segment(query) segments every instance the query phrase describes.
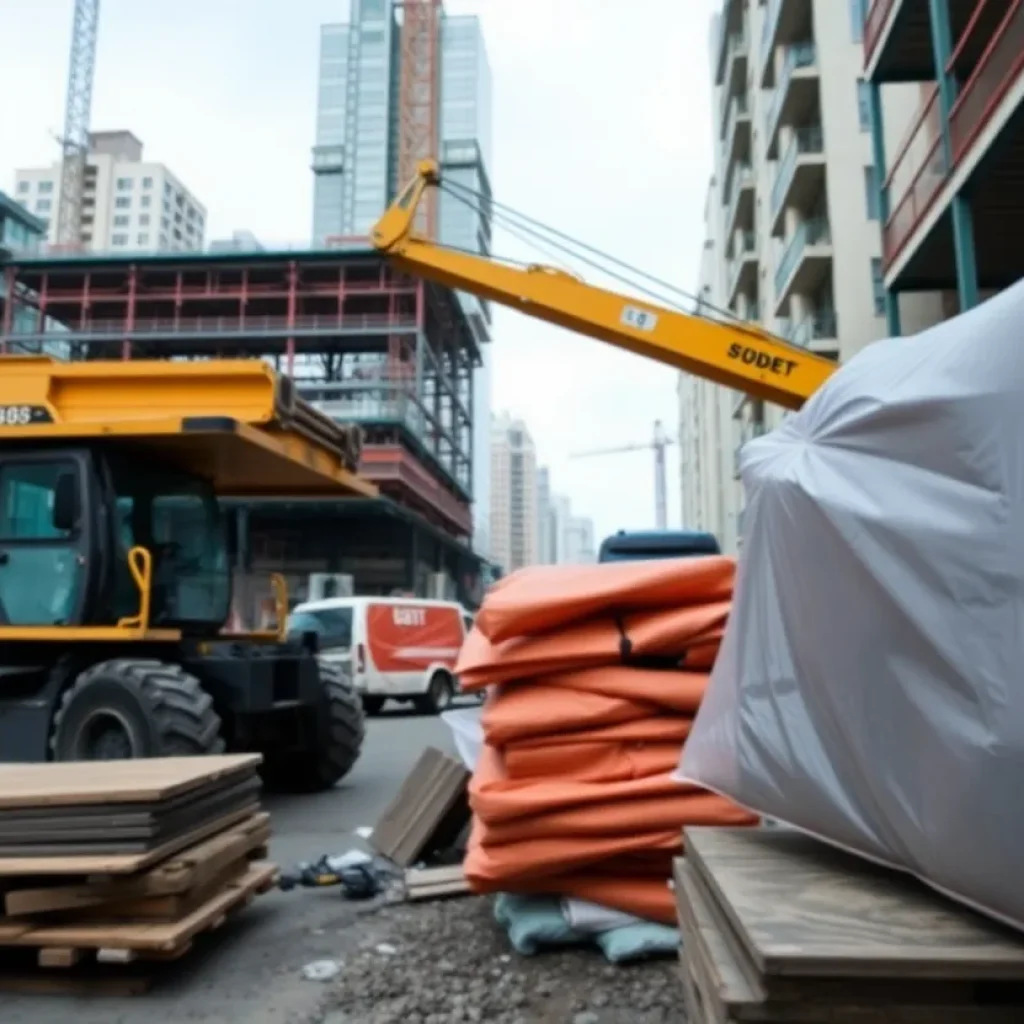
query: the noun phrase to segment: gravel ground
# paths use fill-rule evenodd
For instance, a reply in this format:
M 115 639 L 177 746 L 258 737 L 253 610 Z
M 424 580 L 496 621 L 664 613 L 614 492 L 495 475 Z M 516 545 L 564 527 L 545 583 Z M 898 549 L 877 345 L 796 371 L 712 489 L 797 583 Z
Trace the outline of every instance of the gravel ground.
M 323 1024 L 582 1024 L 656 1024 L 684 1019 L 676 958 L 619 966 L 609 965 L 598 949 L 546 952 L 528 958 L 514 952 L 493 918 L 490 898 L 464 897 L 431 903 L 385 904 L 361 915 L 359 944 L 350 950 L 323 1003 Z

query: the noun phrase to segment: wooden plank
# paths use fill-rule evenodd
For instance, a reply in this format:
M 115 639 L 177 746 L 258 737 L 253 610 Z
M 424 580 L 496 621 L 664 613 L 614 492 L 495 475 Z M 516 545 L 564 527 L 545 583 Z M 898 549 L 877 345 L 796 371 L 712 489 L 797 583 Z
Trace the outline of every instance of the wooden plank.
M 405 893 L 407 901 L 420 901 L 450 897 L 468 894 L 470 890 L 461 865 L 456 865 L 421 869 L 407 869 L 404 878 Z
M 861 978 L 930 978 L 1024 981 L 1024 942 L 1019 935 L 945 899 L 908 876 L 880 868 L 790 829 L 687 828 L 683 834 L 688 861 L 726 916 L 760 976 L 840 976 Z
M 744 961 L 741 944 L 733 934 L 727 918 L 717 908 L 694 871 L 679 860 L 674 869 L 684 953 L 684 987 L 691 984 L 700 1011 L 695 1019 L 710 1024 L 741 1024 L 746 1021 L 776 1024 L 929 1024 L 1017 1024 L 1024 1016 L 1024 986 L 1016 984 L 979 986 L 964 981 L 828 978 L 770 978 L 763 985 L 749 981 L 754 965 Z
M 123 855 L 92 855 L 49 857 L 0 858 L 0 877 L 62 876 L 129 875 L 142 871 L 193 845 L 246 819 L 259 811 L 259 803 L 255 803 L 166 843 L 146 853 Z
M 462 763 L 433 747 L 427 747 L 404 781 L 398 792 L 375 826 L 371 841 L 377 851 L 402 867 L 407 867 L 424 857 L 455 842 L 470 819 L 467 791 L 469 773 Z
M 254 854 L 263 849 L 271 833 L 269 813 L 261 812 L 232 827 L 198 843 L 142 874 L 120 879 L 101 878 L 94 881 L 73 885 L 11 890 L 5 896 L 5 908 L 8 916 L 36 915 L 58 911 L 70 911 L 93 907 L 115 901 L 139 900 L 152 897 L 177 895 L 204 884 L 234 861 Z
M 0 764 L 0 809 L 74 806 L 82 804 L 143 802 L 164 799 L 186 792 L 214 779 L 225 779 L 233 775 L 255 770 L 263 762 L 260 754 L 236 754 L 89 762 L 87 772 L 77 762 L 54 762 L 35 764 Z
M 8 932 L 0 928 L 0 945 L 27 947 L 67 947 L 81 949 L 129 951 L 136 954 L 160 953 L 178 950 L 200 933 L 220 926 L 229 912 L 251 900 L 256 893 L 265 891 L 274 884 L 278 876 L 278 866 L 264 863 L 250 865 L 245 875 L 227 886 L 190 914 L 176 922 L 156 923 L 72 923 L 41 926 L 29 923 L 19 924 Z

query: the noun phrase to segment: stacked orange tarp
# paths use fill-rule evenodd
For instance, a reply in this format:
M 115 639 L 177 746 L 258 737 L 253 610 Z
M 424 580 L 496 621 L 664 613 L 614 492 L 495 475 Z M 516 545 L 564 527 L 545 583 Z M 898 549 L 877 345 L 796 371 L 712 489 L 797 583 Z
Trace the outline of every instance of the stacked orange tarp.
M 534 892 L 576 897 L 651 919 L 674 923 L 677 918 L 668 881 L 684 825 L 752 824 L 755 818 L 726 799 L 671 778 L 705 689 L 729 611 L 735 568 L 732 558 L 712 557 L 585 566 L 543 566 L 520 570 L 491 588 L 455 667 L 464 690 L 490 689 L 483 713 L 484 749 L 469 786 L 474 820 L 464 871 L 474 892 Z

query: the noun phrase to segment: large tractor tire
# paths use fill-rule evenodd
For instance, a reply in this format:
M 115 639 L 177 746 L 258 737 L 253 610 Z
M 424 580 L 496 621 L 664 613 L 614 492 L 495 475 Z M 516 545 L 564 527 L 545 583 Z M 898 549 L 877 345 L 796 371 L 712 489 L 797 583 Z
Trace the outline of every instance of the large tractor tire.
M 267 783 L 274 788 L 309 793 L 324 791 L 331 788 L 351 771 L 360 756 L 366 730 L 365 715 L 361 699 L 355 689 L 349 671 L 321 660 L 319 664 L 322 689 L 314 747 L 301 755 L 291 755 L 279 761 L 268 755 L 264 774 Z
M 54 717 L 50 740 L 51 758 L 56 761 L 103 760 L 219 754 L 226 748 L 221 734 L 221 720 L 214 709 L 211 697 L 203 690 L 200 681 L 177 665 L 151 660 L 117 659 L 99 663 L 81 673 L 64 693 Z

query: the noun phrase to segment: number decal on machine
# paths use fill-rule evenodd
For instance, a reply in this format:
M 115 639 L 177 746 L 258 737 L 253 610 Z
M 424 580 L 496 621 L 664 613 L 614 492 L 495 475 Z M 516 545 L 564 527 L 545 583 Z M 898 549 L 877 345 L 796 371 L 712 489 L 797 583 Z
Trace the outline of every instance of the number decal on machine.
M 623 325 L 645 331 L 653 331 L 657 324 L 658 318 L 656 314 L 632 305 L 628 305 L 623 308 L 621 316 L 621 321 Z
M 44 406 L 23 405 L 0 405 L 0 427 L 14 427 L 53 422 L 51 414 Z

